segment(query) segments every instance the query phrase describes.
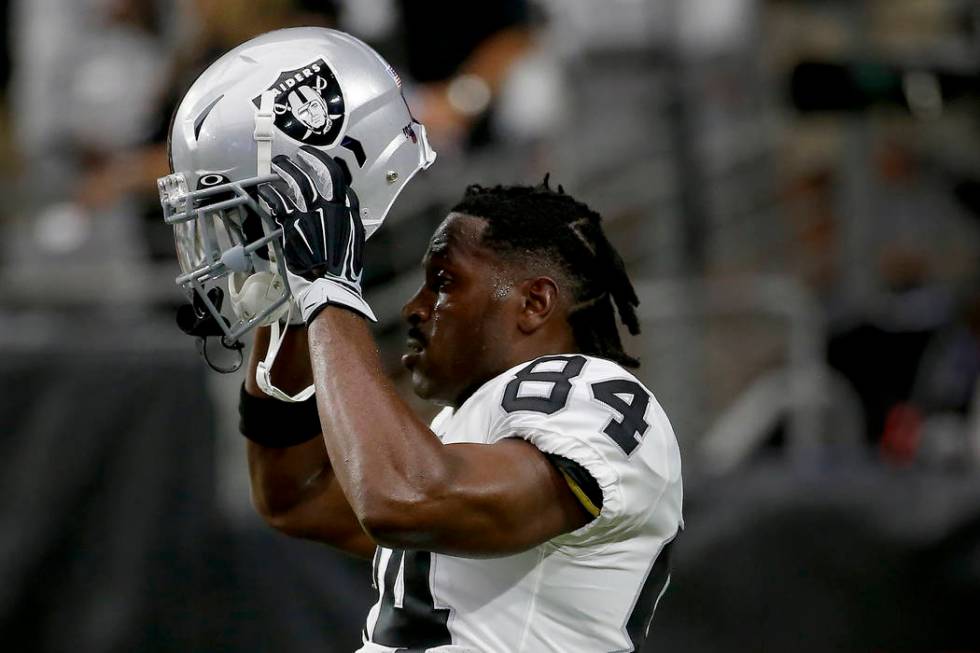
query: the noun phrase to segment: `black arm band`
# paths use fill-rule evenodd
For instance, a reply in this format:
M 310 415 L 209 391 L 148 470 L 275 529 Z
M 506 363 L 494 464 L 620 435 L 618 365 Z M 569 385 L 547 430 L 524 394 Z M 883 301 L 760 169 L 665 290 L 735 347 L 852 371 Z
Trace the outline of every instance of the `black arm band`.
M 239 412 L 240 416 L 239 428 L 242 434 L 251 441 L 268 448 L 285 448 L 305 443 L 319 436 L 322 431 L 316 406 L 315 395 L 304 401 L 295 403 L 285 402 L 270 398 L 259 398 L 247 393 L 243 384 L 240 394 Z

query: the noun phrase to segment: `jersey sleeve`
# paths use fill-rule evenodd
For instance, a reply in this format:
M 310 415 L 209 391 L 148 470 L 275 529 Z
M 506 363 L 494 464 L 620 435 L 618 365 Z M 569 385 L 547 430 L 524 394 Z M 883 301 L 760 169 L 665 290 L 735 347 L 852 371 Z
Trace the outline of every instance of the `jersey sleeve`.
M 432 419 L 429 426 L 430 430 L 441 436 L 443 430 L 447 422 L 451 419 L 453 410 L 447 407 L 440 410 Z
M 680 482 L 680 461 L 673 432 L 661 408 L 649 391 L 624 369 L 612 362 L 580 356 L 555 356 L 537 359 L 507 379 L 498 393 L 500 404 L 497 418 L 491 426 L 491 441 L 520 436 L 550 457 L 558 456 L 573 462 L 591 476 L 601 491 L 602 499 L 598 516 L 585 526 L 556 540 L 560 544 L 591 544 L 627 536 L 640 524 L 647 522 L 651 512 L 658 510 L 668 488 Z M 665 510 L 666 519 L 672 519 L 673 510 Z

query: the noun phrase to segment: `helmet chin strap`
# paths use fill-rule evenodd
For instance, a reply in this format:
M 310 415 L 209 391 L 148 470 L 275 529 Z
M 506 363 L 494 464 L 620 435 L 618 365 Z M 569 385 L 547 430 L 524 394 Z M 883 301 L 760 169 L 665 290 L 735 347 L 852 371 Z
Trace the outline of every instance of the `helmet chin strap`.
M 293 311 L 293 302 L 290 300 L 284 326 L 280 327 L 278 319 L 271 324 L 270 343 L 264 360 L 258 363 L 256 371 L 256 382 L 263 393 L 281 401 L 293 403 L 305 401 L 315 393 L 313 384 L 294 395 L 290 395 L 275 386 L 271 380 L 271 370 L 285 337 Z M 257 147 L 257 176 L 271 175 L 272 146 L 274 127 L 274 109 L 275 91 L 266 91 L 261 96 L 260 105 L 255 113 L 255 124 L 254 137 Z
M 271 369 L 285 336 L 293 310 L 292 301 L 287 313 L 285 325 L 280 328 L 280 324 L 277 320 L 270 326 L 270 343 L 264 360 L 258 362 L 256 372 L 256 382 L 263 393 L 278 400 L 291 403 L 301 402 L 306 400 L 314 394 L 315 388 L 311 385 L 294 395 L 289 395 L 275 386 L 271 381 Z
M 274 130 L 274 115 L 275 91 L 265 91 L 261 96 L 259 106 L 255 112 L 255 126 L 253 137 L 257 144 L 257 176 L 264 176 L 269 175 L 271 171 L 272 145 Z

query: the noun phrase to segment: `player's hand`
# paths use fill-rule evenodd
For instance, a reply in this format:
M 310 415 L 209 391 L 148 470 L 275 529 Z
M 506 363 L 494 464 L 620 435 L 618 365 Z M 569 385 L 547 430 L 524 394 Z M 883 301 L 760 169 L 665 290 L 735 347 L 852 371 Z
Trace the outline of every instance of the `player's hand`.
M 360 283 L 363 270 L 363 251 L 366 238 L 356 194 L 347 184 L 343 172 L 334 160 L 316 148 L 303 145 L 292 159 L 281 154 L 273 159 L 273 169 L 283 180 L 261 185 L 258 189 L 259 199 L 283 229 L 283 248 L 290 290 L 307 324 L 325 306 L 330 304 L 343 306 L 373 321 L 378 320 L 362 296 Z

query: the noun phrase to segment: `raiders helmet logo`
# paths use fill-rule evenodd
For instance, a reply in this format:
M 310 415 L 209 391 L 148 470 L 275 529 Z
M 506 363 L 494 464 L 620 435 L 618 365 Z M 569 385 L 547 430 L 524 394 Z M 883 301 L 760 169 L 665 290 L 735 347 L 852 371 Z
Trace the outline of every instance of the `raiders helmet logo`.
M 302 67 L 281 73 L 277 79 L 267 90 L 275 91 L 274 122 L 276 127 L 295 140 L 312 145 L 324 146 L 332 144 L 336 139 L 342 126 L 344 117 L 344 98 L 335 76 L 322 58 Z M 260 107 L 261 94 L 252 99 L 255 106 Z

